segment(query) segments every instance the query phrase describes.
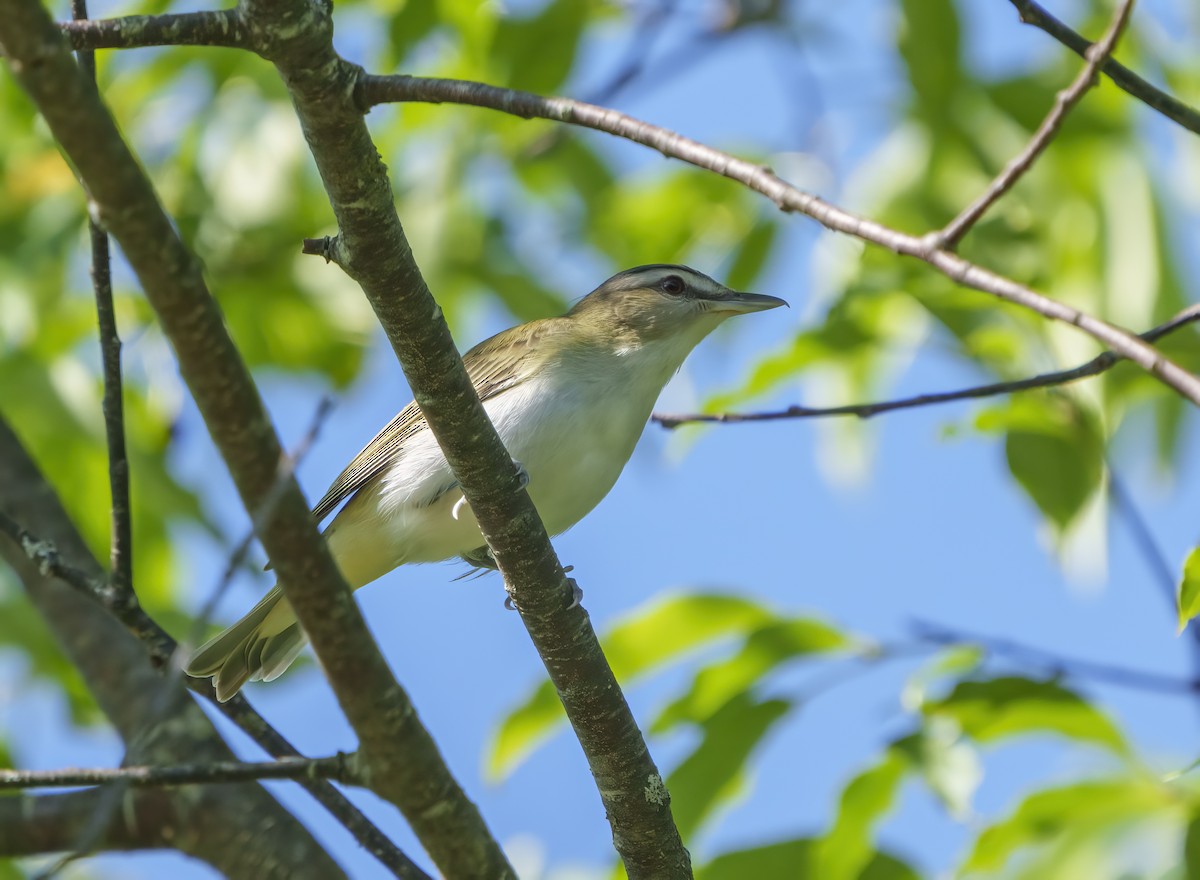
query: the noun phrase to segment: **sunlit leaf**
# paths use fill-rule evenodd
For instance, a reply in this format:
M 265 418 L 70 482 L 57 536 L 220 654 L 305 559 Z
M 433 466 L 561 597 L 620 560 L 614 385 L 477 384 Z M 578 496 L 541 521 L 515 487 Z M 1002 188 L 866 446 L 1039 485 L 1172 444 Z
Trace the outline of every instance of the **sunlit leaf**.
M 819 880 L 820 875 L 814 872 L 812 861 L 817 842 L 809 838 L 800 838 L 722 854 L 696 869 L 696 880 Z M 875 852 L 856 880 L 919 880 L 919 875 L 908 865 L 888 853 Z
M 855 644 L 846 635 L 824 622 L 809 618 L 794 618 L 772 622 L 751 632 L 737 654 L 730 658 L 705 666 L 698 671 L 688 691 L 668 705 L 652 724 L 652 731 L 663 731 L 683 721 L 704 721 L 730 700 L 748 690 L 769 672 L 791 660 L 850 648 Z
M 668 777 L 667 785 L 672 797 L 672 811 L 681 835 L 687 841 L 713 811 L 737 792 L 751 754 L 774 724 L 787 713 L 792 704 L 782 700 L 770 700 L 759 703 L 745 696 L 734 699 L 701 725 L 703 738 L 698 746 Z
M 966 821 L 972 815 L 972 798 L 983 778 L 983 766 L 973 745 L 962 737 L 958 725 L 950 717 L 931 718 L 915 733 L 897 741 L 893 746 L 905 753 L 930 789 L 944 805 L 952 817 L 958 821 Z
M 892 804 L 911 764 L 902 750 L 890 747 L 880 762 L 857 775 L 843 790 L 833 825 L 827 834 L 818 842 L 814 855 L 817 869 L 812 876 L 825 880 L 846 880 L 857 877 L 870 861 L 874 852 L 872 838 L 874 826 Z
M 1105 714 L 1072 691 L 1053 681 L 1041 681 L 1017 677 L 1001 677 L 987 680 L 959 682 L 947 697 L 923 705 L 923 712 L 930 717 L 945 716 L 954 719 L 965 734 L 982 743 L 1021 735 L 1052 733 L 1102 746 L 1119 753 L 1127 752 L 1125 740 L 1114 724 Z
M 1177 808 L 1177 804 L 1167 790 L 1141 778 L 1126 778 L 1109 781 L 1087 782 L 1034 793 L 1024 800 L 1009 817 L 985 829 L 977 838 L 963 866 L 964 870 L 994 871 L 1003 867 L 1019 849 L 1046 844 L 1067 830 L 1084 831 L 1095 834 L 1131 819 L 1147 818 L 1163 811 Z
M 1183 566 L 1177 601 L 1179 628 L 1181 632 L 1187 625 L 1190 620 L 1200 613 L 1200 547 L 1192 549 L 1186 558 Z
M 657 600 L 617 624 L 601 642 L 617 679 L 624 685 L 689 651 L 722 637 L 742 632 L 760 625 L 773 615 L 764 607 L 744 598 L 717 594 L 688 594 Z M 485 771 L 492 778 L 502 778 L 564 721 L 562 709 L 552 685 L 547 681 L 535 688 L 528 698 L 501 721 L 485 753 Z

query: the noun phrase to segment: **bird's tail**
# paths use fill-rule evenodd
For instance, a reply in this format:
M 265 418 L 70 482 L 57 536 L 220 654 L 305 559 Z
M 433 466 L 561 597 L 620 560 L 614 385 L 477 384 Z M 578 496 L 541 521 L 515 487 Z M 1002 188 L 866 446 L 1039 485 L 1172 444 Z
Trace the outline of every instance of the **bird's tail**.
M 187 674 L 199 678 L 212 677 L 218 700 L 224 702 L 233 697 L 248 680 L 272 681 L 288 669 L 308 640 L 277 585 L 244 617 L 203 645 L 191 656 L 186 668 Z

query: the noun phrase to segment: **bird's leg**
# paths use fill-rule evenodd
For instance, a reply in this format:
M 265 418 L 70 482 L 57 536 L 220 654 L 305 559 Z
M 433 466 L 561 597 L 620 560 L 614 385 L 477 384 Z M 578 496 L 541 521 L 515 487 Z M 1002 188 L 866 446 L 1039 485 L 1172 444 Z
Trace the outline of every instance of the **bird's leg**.
M 513 463 L 517 470 L 520 487 L 524 488 L 528 486 L 530 479 L 528 472 L 522 463 L 514 459 Z M 459 498 L 453 506 L 451 512 L 452 518 L 457 521 L 460 517 L 461 510 L 467 503 L 465 496 Z M 458 484 L 456 481 L 450 488 L 458 488 Z M 491 567 L 495 568 L 494 563 Z

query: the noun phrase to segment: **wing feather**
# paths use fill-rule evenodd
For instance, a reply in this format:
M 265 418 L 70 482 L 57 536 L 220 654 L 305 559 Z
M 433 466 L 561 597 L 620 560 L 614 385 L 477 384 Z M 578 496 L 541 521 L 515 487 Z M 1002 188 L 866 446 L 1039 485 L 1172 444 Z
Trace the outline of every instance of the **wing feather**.
M 469 376 L 481 400 L 486 401 L 520 384 L 532 375 L 545 357 L 546 348 L 537 344 L 548 337 L 566 332 L 568 321 L 554 317 L 507 330 L 473 347 L 463 358 Z M 395 462 L 412 436 L 428 427 L 415 401 L 410 403 L 362 449 L 332 484 L 312 511 L 317 522 L 325 519 L 338 505 L 374 480 Z

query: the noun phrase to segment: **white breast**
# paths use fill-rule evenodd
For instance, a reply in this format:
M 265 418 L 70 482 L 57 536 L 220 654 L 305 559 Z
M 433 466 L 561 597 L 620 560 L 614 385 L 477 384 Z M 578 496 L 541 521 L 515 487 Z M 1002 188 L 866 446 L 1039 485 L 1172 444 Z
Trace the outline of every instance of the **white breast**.
M 645 349 L 601 354 L 545 370 L 543 374 L 485 402 L 485 408 L 511 456 L 523 464 L 531 479 L 527 488 L 549 533 L 555 535 L 572 527 L 606 496 L 629 460 L 661 389 L 687 354 L 683 350 L 677 359 L 656 357 L 648 370 Z M 407 440 L 403 453 L 379 483 L 358 493 L 332 522 L 325 536 L 348 581 L 357 588 L 403 563 L 440 561 L 472 551 L 484 543 L 469 507 L 456 504 L 463 496 L 451 486 L 453 477 L 430 431 L 425 430 Z

